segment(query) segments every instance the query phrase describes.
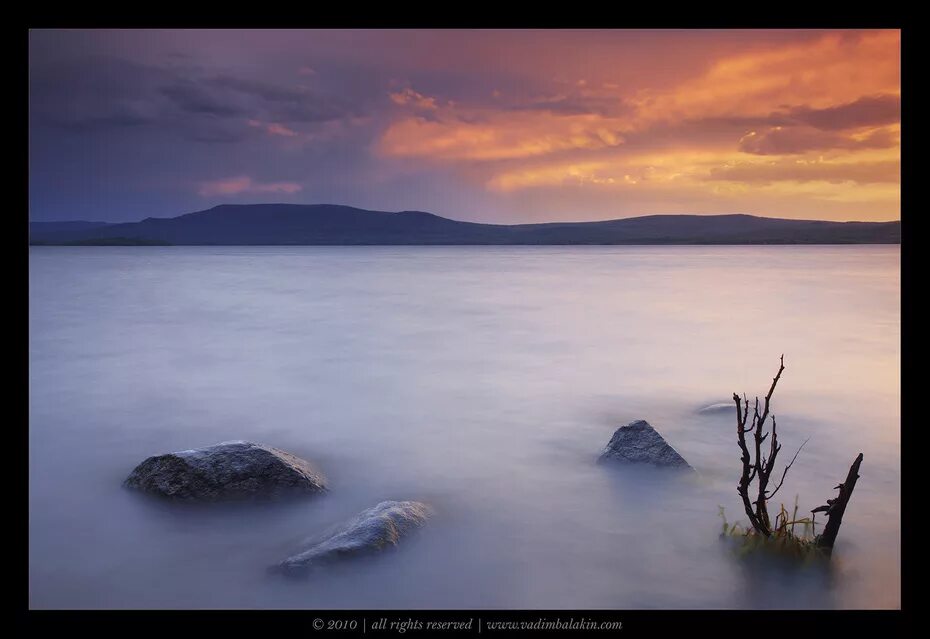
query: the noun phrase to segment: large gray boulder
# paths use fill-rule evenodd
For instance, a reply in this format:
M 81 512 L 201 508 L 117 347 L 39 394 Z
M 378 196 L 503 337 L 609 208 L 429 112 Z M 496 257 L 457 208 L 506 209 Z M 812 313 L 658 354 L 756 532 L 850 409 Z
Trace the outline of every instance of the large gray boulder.
M 243 441 L 230 441 L 207 447 L 176 452 L 150 457 L 137 466 L 123 483 L 124 487 L 179 500 L 207 501 L 268 498 L 272 499 L 294 494 L 311 494 L 325 490 L 325 477 L 308 462 L 289 453 L 264 445 Z
M 663 437 L 649 424 L 643 420 L 638 420 L 617 429 L 600 457 L 599 461 L 617 460 L 626 462 L 647 463 L 659 466 L 691 469 L 691 467 L 681 455 L 665 441 Z
M 377 551 L 390 547 L 396 546 L 405 535 L 424 524 L 431 515 L 431 508 L 424 503 L 413 501 L 384 501 L 361 513 L 350 521 L 313 542 L 304 550 L 290 557 L 273 567 L 274 571 L 295 575 L 304 573 L 316 566 L 343 558 Z

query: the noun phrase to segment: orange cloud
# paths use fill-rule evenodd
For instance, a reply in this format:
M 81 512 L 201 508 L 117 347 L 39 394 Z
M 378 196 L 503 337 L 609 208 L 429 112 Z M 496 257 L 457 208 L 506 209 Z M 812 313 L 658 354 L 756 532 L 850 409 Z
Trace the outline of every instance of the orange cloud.
M 710 169 L 708 179 L 747 183 L 800 182 L 817 182 L 870 184 L 879 183 L 898 184 L 900 177 L 900 162 L 895 160 L 842 162 L 816 161 L 774 162 L 761 164 L 753 163 L 735 163 Z
M 299 135 L 299 133 L 280 123 L 275 122 L 265 123 L 255 120 L 248 120 L 248 125 L 255 128 L 261 128 L 271 135 L 286 137 L 295 137 Z
M 398 105 L 408 105 L 416 107 L 420 109 L 429 110 L 434 110 L 438 108 L 435 98 L 426 96 L 415 91 L 409 88 L 389 94 L 391 101 Z
M 692 119 L 725 116 L 767 115 L 785 105 L 803 105 L 809 108 L 828 108 L 860 99 L 864 96 L 900 93 L 900 34 L 894 30 L 859 34 L 831 33 L 813 42 L 801 43 L 739 54 L 718 60 L 703 75 L 684 82 L 669 91 L 656 92 L 646 88 L 639 91 L 633 101 L 638 107 L 640 119 L 646 121 Z
M 405 117 L 391 124 L 384 132 L 378 144 L 378 151 L 388 156 L 445 160 L 496 160 L 525 158 L 576 149 L 600 149 L 623 144 L 623 138 L 618 129 L 622 123 L 592 114 L 572 115 L 557 115 L 546 112 L 521 113 L 472 111 L 446 108 L 434 120 L 417 116 Z
M 572 149 L 595 149 L 619 144 L 625 135 L 692 121 L 729 118 L 732 128 L 752 119 L 793 120 L 812 131 L 890 124 L 900 120 L 898 32 L 878 32 L 855 36 L 830 33 L 817 41 L 737 55 L 714 62 L 706 73 L 659 92 L 645 87 L 626 100 L 621 97 L 619 86 L 606 83 L 595 89 L 579 83 L 576 95 L 560 94 L 508 109 L 490 105 L 439 107 L 437 99 L 408 89 L 390 96 L 397 105 L 433 111 L 430 117 L 402 116 L 384 131 L 378 149 L 386 155 L 447 160 L 495 160 L 537 156 Z M 825 148 L 832 139 L 842 148 L 848 137 L 819 135 L 819 143 L 805 148 Z M 734 147 L 748 129 L 730 139 Z
M 203 182 L 198 185 L 198 194 L 204 197 L 258 193 L 282 193 L 291 194 L 301 191 L 303 187 L 299 184 L 291 182 L 282 182 L 264 183 L 256 182 L 247 176 L 238 176 L 211 181 Z
M 798 42 L 754 46 L 710 61 L 699 73 L 659 88 L 650 87 L 646 78 L 638 89 L 616 83 L 571 81 L 546 97 L 508 103 L 500 91 L 486 102 L 453 105 L 408 89 L 390 98 L 405 110 L 384 128 L 375 148 L 382 156 L 402 158 L 425 164 L 467 164 L 467 173 L 480 179 L 488 190 L 500 193 L 559 188 L 638 193 L 648 191 L 659 201 L 683 201 L 701 193 L 718 198 L 749 198 L 751 188 L 786 205 L 794 196 L 798 204 L 825 200 L 881 203 L 885 207 L 900 207 L 900 35 L 895 30 L 858 33 L 837 32 Z
M 269 123 L 266 128 L 266 129 L 269 134 L 287 137 L 294 137 L 298 135 L 297 132 L 279 123 Z

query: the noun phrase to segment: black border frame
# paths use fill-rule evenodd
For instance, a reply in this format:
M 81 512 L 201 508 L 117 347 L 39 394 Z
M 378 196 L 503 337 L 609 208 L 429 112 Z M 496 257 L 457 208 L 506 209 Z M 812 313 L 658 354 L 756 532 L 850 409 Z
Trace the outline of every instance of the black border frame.
M 15 415 L 8 441 L 17 447 L 9 458 L 15 466 L 17 511 L 11 518 L 24 546 L 13 547 L 18 565 L 16 584 L 24 586 L 16 600 L 15 625 L 23 630 L 108 631 L 117 629 L 177 632 L 218 631 L 227 627 L 240 632 L 270 632 L 284 625 L 300 633 L 315 634 L 314 619 L 379 619 L 383 617 L 446 620 L 482 619 L 483 634 L 489 634 L 488 620 L 584 619 L 622 621 L 624 634 L 721 633 L 745 633 L 753 637 L 824 632 L 863 635 L 886 631 L 896 633 L 916 626 L 915 621 L 916 553 L 921 552 L 913 533 L 919 486 L 914 480 L 922 446 L 919 442 L 925 424 L 915 417 L 916 376 L 921 373 L 914 313 L 920 279 L 916 272 L 923 212 L 915 206 L 914 188 L 915 144 L 919 123 L 915 86 L 918 27 L 887 7 L 875 8 L 867 15 L 855 16 L 852 7 L 819 15 L 810 6 L 789 16 L 787 7 L 758 5 L 767 20 L 760 24 L 735 13 L 729 17 L 685 15 L 675 7 L 660 18 L 644 19 L 634 12 L 620 20 L 585 18 L 523 10 L 521 18 L 501 17 L 499 7 L 491 11 L 472 4 L 454 19 L 437 17 L 437 8 L 422 10 L 417 18 L 372 13 L 369 9 L 327 14 L 324 8 L 308 5 L 307 17 L 289 17 L 300 9 L 256 15 L 240 4 L 212 14 L 208 9 L 199 16 L 190 6 L 175 14 L 184 18 L 166 18 L 141 8 L 132 15 L 118 9 L 72 5 L 68 10 L 30 15 L 15 33 L 8 30 L 3 44 L 12 49 L 12 73 L 25 94 L 17 114 L 23 123 L 12 131 L 25 155 L 22 163 L 12 162 L 23 174 L 16 193 L 17 201 L 5 223 L 15 237 L 12 252 L 12 297 L 22 309 L 8 315 L 26 338 L 14 340 L 13 357 L 18 368 L 12 400 Z M 29 495 L 28 484 L 29 286 L 28 207 L 29 203 L 28 110 L 28 30 L 35 28 L 144 28 L 746 28 L 888 28 L 901 30 L 902 139 L 901 144 L 901 212 L 902 230 L 901 257 L 901 594 L 900 611 L 707 610 L 338 610 L 46 611 L 30 610 L 28 591 Z M 363 633 L 356 631 L 328 631 L 341 636 Z M 627 15 L 629 10 L 620 4 L 614 10 Z M 538 630 L 533 635 L 563 632 Z M 600 11 L 591 6 L 583 15 Z M 481 634 L 476 626 L 469 634 Z

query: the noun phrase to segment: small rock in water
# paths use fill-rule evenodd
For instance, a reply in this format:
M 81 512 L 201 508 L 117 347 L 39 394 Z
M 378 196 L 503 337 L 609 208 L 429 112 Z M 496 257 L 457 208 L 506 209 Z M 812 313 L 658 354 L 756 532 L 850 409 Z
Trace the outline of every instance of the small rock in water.
M 693 469 L 681 455 L 665 441 L 663 437 L 650 425 L 645 420 L 638 420 L 617 429 L 598 461 L 614 460 L 639 463 L 649 463 L 654 465 Z
M 230 441 L 207 447 L 176 452 L 150 457 L 137 466 L 123 483 L 124 487 L 179 500 L 202 501 L 266 498 L 276 498 L 291 494 L 311 494 L 325 490 L 325 477 L 310 463 L 289 453 L 264 445 L 243 441 Z
M 425 523 L 432 513 L 430 507 L 424 503 L 413 501 L 384 501 L 361 513 L 330 536 L 313 544 L 307 549 L 284 560 L 272 569 L 287 574 L 302 574 L 317 565 L 330 561 L 360 554 L 378 551 L 388 547 L 396 546 L 402 537 Z
M 734 402 L 719 402 L 702 407 L 697 410 L 697 413 L 702 414 L 712 414 L 733 413 L 735 410 L 735 406 Z

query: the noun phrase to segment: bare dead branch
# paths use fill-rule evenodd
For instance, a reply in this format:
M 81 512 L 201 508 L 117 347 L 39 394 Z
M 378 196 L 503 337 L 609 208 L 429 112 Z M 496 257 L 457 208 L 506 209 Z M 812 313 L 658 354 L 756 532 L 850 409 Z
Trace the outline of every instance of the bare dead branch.
M 765 424 L 770 414 L 772 396 L 784 370 L 784 356 L 781 355 L 779 368 L 762 402 L 757 395 L 753 404 L 751 422 L 749 415 L 749 401 L 744 393 L 742 399 L 735 392 L 733 397 L 737 413 L 737 434 L 741 455 L 742 471 L 737 490 L 751 525 L 757 532 L 767 537 L 771 535 L 772 527 L 766 501 L 772 496 L 767 491 L 778 453 L 782 447 L 777 440 L 777 425 L 772 414 L 771 431 L 765 432 Z M 780 489 L 791 463 L 785 469 L 776 491 Z M 756 482 L 754 499 L 750 497 L 750 486 Z M 747 434 L 751 434 L 753 438 L 751 448 L 746 439 Z M 763 454 L 763 445 L 768 440 L 768 454 Z

